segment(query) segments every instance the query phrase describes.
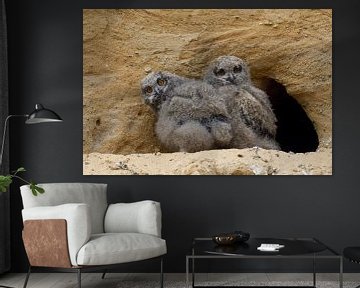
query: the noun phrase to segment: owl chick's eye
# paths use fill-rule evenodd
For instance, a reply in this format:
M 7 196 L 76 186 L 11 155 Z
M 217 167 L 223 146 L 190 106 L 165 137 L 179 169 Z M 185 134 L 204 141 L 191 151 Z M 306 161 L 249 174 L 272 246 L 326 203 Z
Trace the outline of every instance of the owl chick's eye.
M 153 92 L 153 88 L 150 86 L 146 86 L 144 90 L 146 93 L 152 93 Z
M 216 70 L 215 68 L 214 73 L 216 76 L 224 76 L 225 74 L 225 70 L 224 69 L 220 69 Z
M 233 70 L 234 73 L 240 73 L 242 71 L 242 67 L 240 64 L 239 66 L 235 66 Z
M 157 83 L 159 86 L 163 86 L 166 85 L 167 81 L 165 79 L 161 78 L 160 77 L 157 81 Z

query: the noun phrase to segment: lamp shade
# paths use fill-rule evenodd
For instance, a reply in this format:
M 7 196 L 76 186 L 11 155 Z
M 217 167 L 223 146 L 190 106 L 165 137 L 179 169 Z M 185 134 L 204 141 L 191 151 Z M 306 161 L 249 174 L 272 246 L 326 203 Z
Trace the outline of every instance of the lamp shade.
M 26 121 L 24 122 L 27 124 L 33 124 L 51 122 L 61 122 L 63 121 L 61 117 L 58 114 L 51 110 L 43 107 L 44 106 L 40 104 L 36 104 L 35 106 L 35 110 L 29 114 Z

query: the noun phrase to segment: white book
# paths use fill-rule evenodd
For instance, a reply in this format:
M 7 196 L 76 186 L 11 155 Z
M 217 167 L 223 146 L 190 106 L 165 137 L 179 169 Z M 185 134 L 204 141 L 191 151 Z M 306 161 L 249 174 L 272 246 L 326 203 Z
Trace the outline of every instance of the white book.
M 257 248 L 258 250 L 263 251 L 267 251 L 271 252 L 273 251 L 275 252 L 284 247 L 284 245 L 276 244 L 263 243 L 258 247 Z

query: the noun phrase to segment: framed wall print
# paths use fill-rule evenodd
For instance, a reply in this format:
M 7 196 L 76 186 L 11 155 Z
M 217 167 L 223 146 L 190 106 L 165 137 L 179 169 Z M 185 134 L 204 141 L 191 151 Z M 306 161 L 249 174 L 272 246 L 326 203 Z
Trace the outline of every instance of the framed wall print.
M 332 175 L 332 9 L 153 9 L 85 9 L 83 16 L 83 175 Z

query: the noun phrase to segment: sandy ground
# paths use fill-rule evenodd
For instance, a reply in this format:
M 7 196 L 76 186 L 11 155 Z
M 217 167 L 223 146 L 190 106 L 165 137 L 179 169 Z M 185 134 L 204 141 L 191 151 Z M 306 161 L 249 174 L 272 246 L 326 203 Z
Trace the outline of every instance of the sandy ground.
M 265 150 L 257 147 L 248 149 L 235 149 L 204 151 L 193 153 L 159 153 L 121 155 L 94 153 L 84 154 L 84 160 L 83 167 L 84 175 L 332 175 L 332 154 L 331 149 L 323 149 L 317 152 L 305 153 L 286 153 L 279 151 Z

